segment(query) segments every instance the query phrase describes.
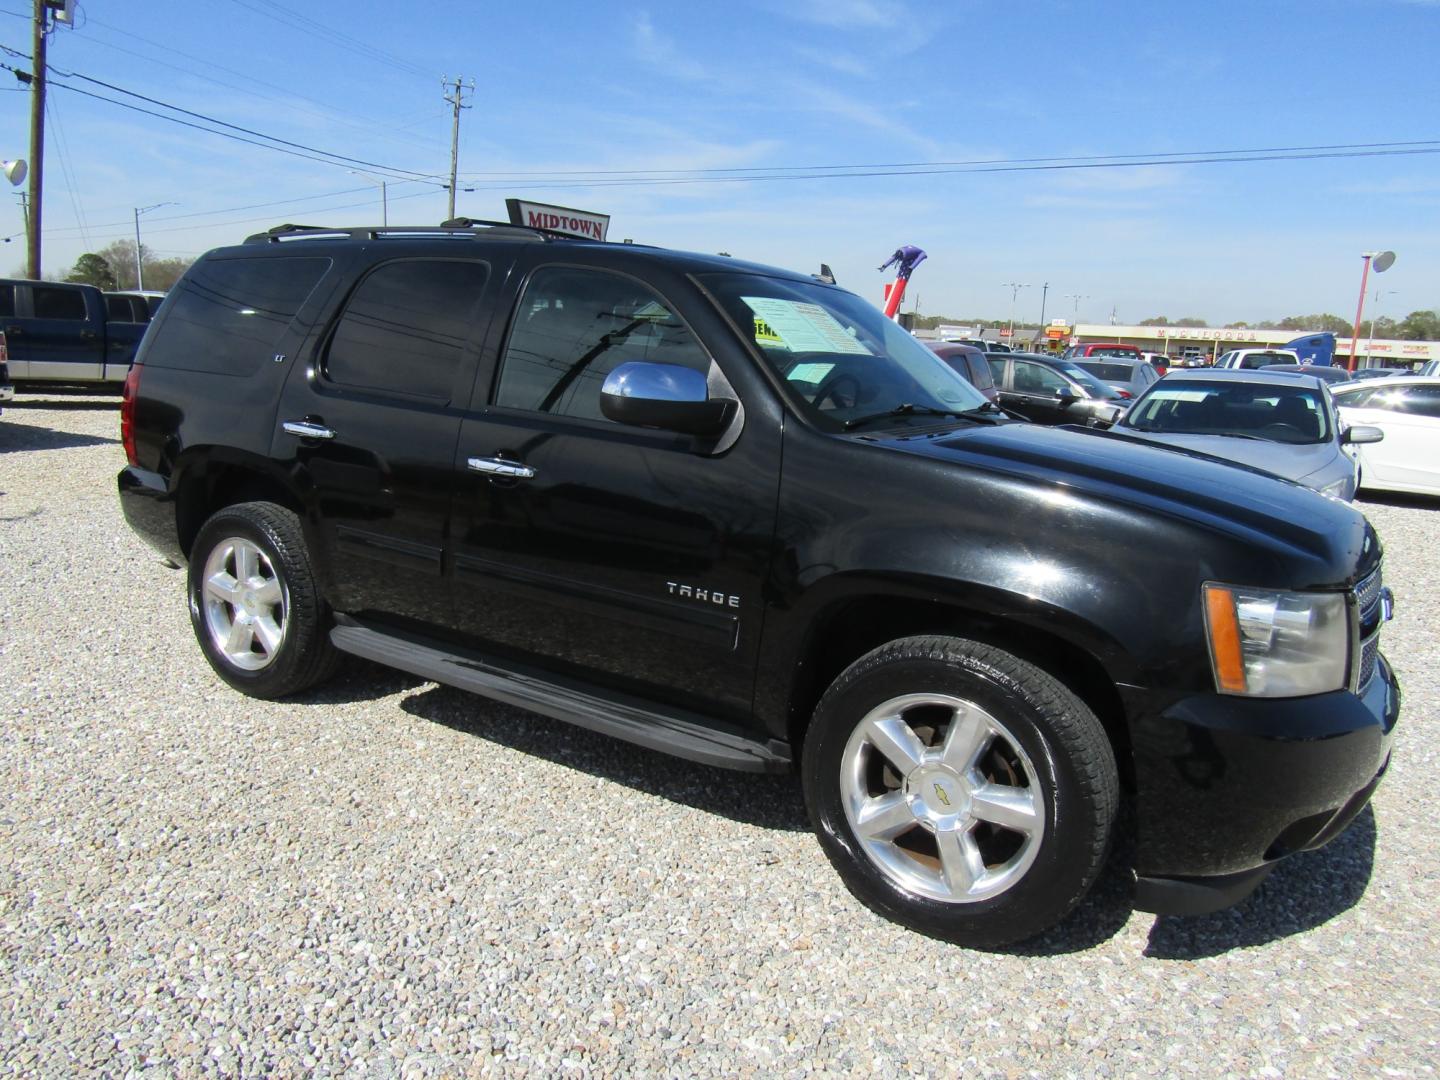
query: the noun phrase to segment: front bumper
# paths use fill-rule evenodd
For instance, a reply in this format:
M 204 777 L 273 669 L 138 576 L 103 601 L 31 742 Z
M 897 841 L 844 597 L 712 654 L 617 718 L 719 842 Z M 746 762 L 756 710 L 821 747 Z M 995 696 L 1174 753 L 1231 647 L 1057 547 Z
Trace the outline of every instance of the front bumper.
M 1345 691 L 1294 699 L 1254 699 L 1207 694 L 1183 699 L 1137 721 L 1133 729 L 1138 825 L 1136 864 L 1138 909 L 1170 914 L 1197 914 L 1234 904 L 1250 893 L 1281 858 L 1328 844 L 1363 810 L 1387 767 L 1401 700 L 1399 685 L 1383 655 L 1377 658 L 1375 673 L 1359 695 Z
M 153 548 L 173 564 L 180 565 L 185 561 L 179 539 L 175 502 L 169 491 L 165 476 L 132 466 L 128 466 L 118 474 L 117 481 L 121 507 L 127 522 L 135 532 Z

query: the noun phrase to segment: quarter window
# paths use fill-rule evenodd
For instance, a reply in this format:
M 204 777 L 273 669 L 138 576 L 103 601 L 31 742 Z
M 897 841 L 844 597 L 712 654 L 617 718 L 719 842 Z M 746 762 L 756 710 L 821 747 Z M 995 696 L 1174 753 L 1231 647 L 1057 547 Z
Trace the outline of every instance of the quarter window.
M 322 370 L 330 382 L 368 390 L 403 393 L 448 399 L 472 323 L 472 316 L 489 275 L 484 263 L 442 260 L 409 260 L 382 265 L 363 280 L 348 302 L 332 337 Z
M 10 285 L 0 285 L 0 317 L 8 318 L 14 317 L 16 312 L 14 294 L 14 287 Z
M 619 364 L 631 361 L 670 363 L 708 373 L 711 359 L 681 320 L 648 288 L 629 278 L 607 272 L 567 267 L 540 269 L 530 281 L 520 302 L 502 362 L 496 400 L 498 406 L 602 421 L 599 392 L 606 376 Z
M 285 256 L 202 260 L 191 268 L 172 291 L 162 335 L 147 338 L 146 365 L 238 376 L 250 375 L 272 359 L 277 342 L 330 265 L 329 258 Z

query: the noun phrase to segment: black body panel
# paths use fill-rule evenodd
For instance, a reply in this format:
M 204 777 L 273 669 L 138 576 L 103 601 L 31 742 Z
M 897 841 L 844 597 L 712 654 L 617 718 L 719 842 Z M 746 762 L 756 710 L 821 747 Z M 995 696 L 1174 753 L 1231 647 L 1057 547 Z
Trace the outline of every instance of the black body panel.
M 823 433 L 788 406 L 777 376 L 707 296 L 696 277 L 728 271 L 804 278 L 728 259 L 496 233 L 382 238 L 349 233 L 254 243 L 206 259 L 326 256 L 333 264 L 248 376 L 146 364 L 135 403 L 136 461 L 119 479 L 130 524 L 166 557 L 180 560 L 200 521 L 226 500 L 273 498 L 301 512 L 327 600 L 345 618 L 334 639 L 344 649 L 684 756 L 737 768 L 777 768 L 797 752 L 819 691 L 874 641 L 876 613 L 896 612 L 886 634 L 948 633 L 1024 644 L 1085 693 L 1114 739 L 1139 812 L 1142 902 L 1191 911 L 1254 887 L 1274 860 L 1328 838 L 1362 806 L 1388 759 L 1400 693 L 1383 659 L 1364 692 L 1270 701 L 1217 695 L 1204 633 L 1201 586 L 1206 581 L 1284 590 L 1349 591 L 1381 564 L 1377 535 L 1352 507 L 1258 472 L 1088 429 L 916 414 L 847 434 Z M 540 267 L 598 267 L 643 281 L 705 346 L 712 390 L 739 401 L 736 437 L 721 444 L 675 433 L 495 405 L 497 373 L 525 283 Z M 448 398 L 372 393 L 327 383 L 322 369 L 328 337 L 358 283 L 380 262 L 405 258 L 483 259 L 491 271 Z M 532 468 L 527 477 L 476 471 L 471 458 Z M 176 307 L 168 301 L 141 347 L 142 364 Z M 334 433 L 323 439 L 284 432 L 286 421 L 311 422 Z

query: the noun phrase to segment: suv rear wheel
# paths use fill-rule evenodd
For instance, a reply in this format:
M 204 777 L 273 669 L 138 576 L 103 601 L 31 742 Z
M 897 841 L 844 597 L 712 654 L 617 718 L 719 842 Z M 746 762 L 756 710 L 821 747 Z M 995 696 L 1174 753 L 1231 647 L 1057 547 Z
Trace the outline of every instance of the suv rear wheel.
M 1052 675 L 1000 649 L 955 637 L 917 637 L 890 642 L 863 657 L 842 673 L 820 701 L 803 751 L 802 774 L 810 816 L 827 854 L 852 892 L 875 911 L 927 934 L 966 945 L 988 947 L 1028 938 L 1058 922 L 1086 894 L 1102 865 L 1118 803 L 1118 779 L 1114 756 L 1102 726 L 1086 705 Z
M 291 510 L 268 502 L 247 502 L 220 509 L 202 526 L 189 557 L 188 594 L 192 625 L 204 655 L 214 669 L 229 685 L 251 696 L 269 699 L 300 692 L 331 676 L 339 658 L 328 638 L 329 612 L 317 588 L 299 519 Z

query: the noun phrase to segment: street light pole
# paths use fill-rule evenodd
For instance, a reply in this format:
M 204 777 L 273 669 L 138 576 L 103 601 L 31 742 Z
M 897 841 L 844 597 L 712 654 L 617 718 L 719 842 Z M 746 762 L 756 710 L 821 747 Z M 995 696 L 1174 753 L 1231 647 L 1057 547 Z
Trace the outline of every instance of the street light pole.
M 1380 273 L 1388 269 L 1395 261 L 1395 254 L 1391 251 L 1361 253 L 1364 263 L 1356 317 L 1352 332 L 1351 347 L 1348 365 L 1348 370 L 1353 373 L 1356 368 L 1356 358 L 1359 330 L 1362 319 L 1369 274 L 1373 258 L 1375 272 Z
M 137 278 L 137 291 L 143 291 L 143 266 L 140 227 L 140 216 L 144 213 L 165 206 L 178 204 L 171 202 L 162 202 L 162 203 L 140 208 L 134 208 L 135 234 L 135 266 Z
M 382 227 L 388 226 L 388 207 L 387 184 L 386 180 L 358 170 L 347 170 L 352 174 L 379 186 L 382 197 Z
M 1013 343 L 1014 317 L 1017 294 L 1021 288 L 1031 287 L 1029 283 L 1003 283 L 1003 287 L 1008 287 L 1012 289 L 1012 302 L 1009 321 L 1009 328 L 1007 333 L 1008 343 Z
M 1372 300 L 1372 314 L 1367 335 L 1367 347 L 1366 352 L 1367 362 L 1371 354 L 1371 349 L 1373 342 L 1374 323 L 1376 319 L 1375 311 L 1377 310 L 1382 296 L 1391 295 L 1396 295 L 1396 290 L 1388 290 L 1384 291 L 1377 289 L 1374 294 Z

